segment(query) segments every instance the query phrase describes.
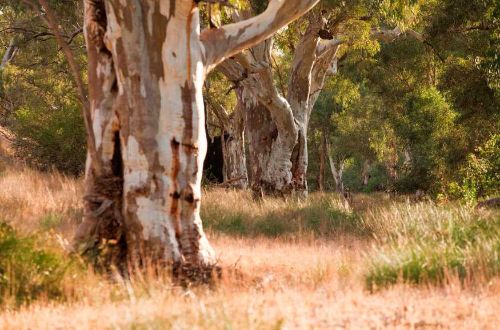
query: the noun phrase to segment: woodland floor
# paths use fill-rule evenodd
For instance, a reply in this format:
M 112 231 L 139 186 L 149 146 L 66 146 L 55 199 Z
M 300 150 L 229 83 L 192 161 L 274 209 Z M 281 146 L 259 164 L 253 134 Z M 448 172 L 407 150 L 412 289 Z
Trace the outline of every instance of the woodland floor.
M 500 281 L 495 278 L 479 285 L 466 286 L 450 281 L 445 286 L 420 286 L 398 285 L 372 293 L 364 289 L 364 257 L 374 248 L 372 239 L 340 234 L 333 238 L 316 238 L 305 235 L 278 237 L 231 235 L 209 230 L 208 236 L 218 254 L 220 264 L 225 270 L 224 277 L 211 288 L 206 287 L 183 290 L 173 287 L 168 279 L 152 276 L 137 277 L 130 283 L 108 280 L 89 271 L 84 276 L 64 281 L 69 298 L 63 302 L 55 302 L 42 299 L 20 308 L 0 307 L 0 329 L 265 329 L 384 329 L 389 328 L 416 329 L 496 329 L 500 324 Z M 21 232 L 30 233 L 51 225 L 48 215 L 60 214 L 61 218 L 50 231 L 50 237 L 64 245 L 69 240 L 80 215 L 81 182 L 56 174 L 42 174 L 29 170 L 6 170 L 0 177 L 0 217 L 6 219 Z M 208 193 L 207 199 L 223 200 Z
M 500 321 L 499 281 L 477 290 L 463 290 L 458 285 L 441 288 L 412 288 L 400 286 L 369 295 L 358 283 L 356 271 L 364 248 L 361 242 L 313 243 L 285 243 L 278 240 L 264 239 L 252 240 L 223 237 L 211 238 L 224 264 L 230 267 L 236 266 L 242 273 L 242 277 L 225 280 L 212 290 L 202 289 L 187 291 L 176 290 L 157 282 L 152 290 L 138 298 L 129 297 L 115 300 L 103 297 L 98 288 L 109 284 L 97 282 L 83 290 L 88 290 L 88 298 L 80 302 L 65 304 L 40 303 L 17 311 L 4 311 L 0 316 L 0 327 L 10 329 L 162 329 L 166 328 L 185 329 L 381 329 L 389 328 L 428 329 L 496 329 Z

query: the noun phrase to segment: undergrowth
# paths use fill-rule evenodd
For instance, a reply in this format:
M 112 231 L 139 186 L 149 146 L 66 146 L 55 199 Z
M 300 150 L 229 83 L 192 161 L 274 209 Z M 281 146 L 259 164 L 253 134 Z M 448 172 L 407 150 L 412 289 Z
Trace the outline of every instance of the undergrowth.
M 395 205 L 388 209 L 380 209 L 367 216 L 367 221 L 378 236 L 375 252 L 371 253 L 367 260 L 366 285 L 368 289 L 373 290 L 397 283 L 443 285 L 458 278 L 462 284 L 470 284 L 488 280 L 500 273 L 500 218 L 497 211 L 485 211 L 479 212 L 464 206 L 440 207 L 430 203 Z
M 63 297 L 62 283 L 69 270 L 72 266 L 71 260 L 63 254 L 50 249 L 40 242 L 41 236 L 34 235 L 22 237 L 10 226 L 4 222 L 0 222 L 0 306 L 17 306 L 28 303 L 34 300 L 42 298 L 49 299 L 58 299 Z
M 312 235 L 322 237 L 329 237 L 344 234 L 359 236 L 367 236 L 372 232 L 364 223 L 362 218 L 344 206 L 342 202 L 335 194 L 315 194 L 303 201 L 292 199 L 286 201 L 281 199 L 269 198 L 259 201 L 253 200 L 250 193 L 234 192 L 214 192 L 207 193 L 202 205 L 202 210 L 201 214 L 204 225 L 210 231 L 233 235 L 254 237 L 259 236 L 273 237 L 284 236 L 292 236 L 299 237 Z

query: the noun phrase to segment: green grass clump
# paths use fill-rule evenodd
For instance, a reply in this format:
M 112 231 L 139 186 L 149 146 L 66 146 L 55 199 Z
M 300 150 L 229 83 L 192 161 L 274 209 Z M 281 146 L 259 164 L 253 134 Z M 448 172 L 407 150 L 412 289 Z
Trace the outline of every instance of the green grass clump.
M 388 211 L 382 211 L 373 213 L 368 221 L 378 229 L 378 239 L 383 245 L 373 254 L 369 256 L 369 265 L 365 277 L 367 289 L 372 290 L 401 282 L 411 284 L 444 284 L 448 281 L 457 278 L 463 283 L 478 280 L 487 280 L 494 276 L 500 274 L 500 217 L 497 212 L 485 213 L 479 213 L 465 207 L 456 207 L 450 208 L 438 207 L 430 203 L 424 203 L 415 205 L 396 206 Z
M 371 232 L 365 225 L 362 218 L 344 207 L 342 201 L 329 195 L 316 194 L 303 201 L 293 200 L 285 201 L 280 199 L 268 198 L 261 201 L 255 201 L 249 195 L 242 192 L 235 193 L 227 192 L 221 192 L 220 199 L 204 201 L 202 205 L 202 217 L 204 225 L 208 230 L 233 235 L 253 237 L 257 236 L 276 237 L 284 235 L 302 236 L 301 234 L 328 237 L 340 234 L 349 234 L 361 236 L 368 236 Z
M 37 247 L 37 241 L 35 236 L 25 237 L 20 237 L 13 228 L 6 223 L 0 222 L 0 305 L 6 306 L 11 305 L 18 306 L 39 298 L 56 299 L 62 296 L 61 283 L 65 275 L 70 263 L 67 258 L 62 255 L 47 249 Z

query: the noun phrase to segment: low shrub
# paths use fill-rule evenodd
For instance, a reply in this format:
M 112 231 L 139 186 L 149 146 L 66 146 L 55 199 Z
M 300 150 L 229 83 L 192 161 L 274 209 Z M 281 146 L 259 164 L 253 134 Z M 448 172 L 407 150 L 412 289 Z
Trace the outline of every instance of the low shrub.
M 461 183 L 453 182 L 448 186 L 448 194 L 454 198 L 461 198 L 469 202 L 473 202 L 480 198 L 495 197 L 500 196 L 500 134 L 495 134 L 482 146 L 477 148 L 474 153 L 470 154 L 465 165 L 461 168 L 460 173 L 462 179 Z
M 37 247 L 37 240 L 35 236 L 26 237 L 22 237 L 10 226 L 4 222 L 0 222 L 0 306 L 7 306 L 11 305 L 18 306 L 39 298 L 54 299 L 61 298 L 63 293 L 61 284 L 72 261 L 62 255 L 44 248 Z

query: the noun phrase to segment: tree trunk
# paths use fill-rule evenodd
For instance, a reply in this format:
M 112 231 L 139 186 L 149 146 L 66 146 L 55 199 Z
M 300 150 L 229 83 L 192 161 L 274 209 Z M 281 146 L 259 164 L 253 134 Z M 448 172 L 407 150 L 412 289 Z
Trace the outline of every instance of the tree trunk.
M 308 160 L 308 147 L 307 138 L 308 124 L 309 120 L 308 119 L 303 122 L 299 122 L 298 129 L 298 139 L 296 144 L 295 144 L 292 156 L 292 182 L 295 192 L 301 197 L 307 197 L 308 190 L 307 181 L 306 174 L 307 176 Z
M 1 70 L 11 61 L 12 61 L 15 56 L 17 52 L 17 48 L 15 44 L 15 38 L 12 38 L 6 51 L 4 54 L 0 63 L 0 70 Z
M 248 185 L 248 176 L 246 160 L 245 145 L 245 116 L 244 103 L 242 100 L 242 87 L 238 87 L 236 91 L 237 104 L 232 114 L 228 114 L 225 108 L 212 99 L 209 89 L 207 90 L 206 99 L 209 106 L 218 119 L 221 127 L 222 133 L 221 137 L 223 158 L 223 180 L 226 186 L 239 189 L 246 189 Z
M 248 152 L 250 176 L 250 186 L 252 191 L 256 197 L 262 197 L 265 195 L 276 195 L 278 190 L 277 185 L 270 176 L 268 172 L 268 166 L 271 159 L 272 150 L 278 135 L 278 130 L 267 108 L 258 102 L 253 103 L 246 103 L 245 108 L 247 124 L 246 128 L 246 132 L 248 143 Z
M 245 136 L 244 132 L 245 128 L 245 115 L 244 106 L 240 100 L 242 98 L 238 94 L 242 94 L 240 90 L 237 90 L 237 105 L 228 122 L 227 129 L 226 127 L 227 139 L 226 134 L 223 136 L 224 142 L 224 181 L 227 182 L 229 187 L 241 189 L 246 189 L 248 185 L 248 176 L 246 164 L 245 141 Z
M 319 153 L 319 168 L 318 181 L 318 185 L 319 191 L 323 192 L 325 189 L 325 157 L 327 153 L 327 138 L 326 133 L 324 129 L 322 129 L 321 132 L 321 141 L 320 143 L 321 145 Z
M 204 233 L 200 218 L 201 182 L 203 163 L 207 147 L 202 89 L 206 73 L 226 58 L 267 38 L 278 29 L 312 7 L 317 0 L 274 0 L 263 14 L 242 22 L 200 32 L 199 14 L 196 2 L 183 0 L 157 1 L 85 0 L 85 31 L 90 69 L 88 74 L 93 133 L 95 137 L 95 157 L 89 153 L 86 169 L 86 192 L 85 219 L 77 234 L 76 241 L 82 251 L 90 254 L 106 252 L 104 265 L 115 264 L 125 269 L 126 264 L 141 265 L 147 262 L 165 262 L 173 266 L 174 273 L 182 278 L 197 280 L 206 278 L 215 262 L 214 253 Z
M 101 248 L 103 243 L 112 252 L 109 262 L 123 265 L 127 260 L 137 265 L 150 261 L 170 261 L 176 270 L 191 269 L 202 270 L 214 263 L 214 254 L 203 231 L 199 214 L 203 162 L 207 146 L 204 127 L 203 101 L 201 91 L 204 75 L 203 67 L 197 65 L 201 60 L 201 48 L 196 43 L 199 22 L 197 11 L 190 1 L 177 2 L 165 13 L 158 3 L 125 5 L 118 1 L 102 1 L 86 1 L 86 24 L 85 29 L 89 55 L 89 83 L 93 114 L 93 125 L 99 160 L 89 157 L 87 165 L 86 224 L 79 234 L 85 234 L 86 229 L 97 229 L 93 248 Z M 101 173 L 97 173 L 93 164 L 97 160 L 103 164 Z
M 345 195 L 345 190 L 343 182 L 344 161 L 343 160 L 339 162 L 338 166 L 336 166 L 335 162 L 332 156 L 330 154 L 329 157 L 329 162 L 331 170 L 332 175 L 335 183 L 335 190 L 343 196 Z
M 316 12 L 309 15 L 309 24 L 308 29 L 297 46 L 294 57 L 288 90 L 287 99 L 293 111 L 294 118 L 298 128 L 298 137 L 292 157 L 292 167 L 294 191 L 300 196 L 305 197 L 308 192 L 307 178 L 308 158 L 308 132 L 309 122 L 311 114 L 320 92 L 323 88 L 326 76 L 335 73 L 336 65 L 336 56 L 339 44 L 339 41 L 335 39 L 326 41 L 320 39 L 319 32 L 324 26 L 324 20 L 321 12 Z
M 280 94 L 274 84 L 272 71 L 271 52 L 272 39 L 254 47 L 247 55 L 240 55 L 223 63 L 218 69 L 237 85 L 243 85 L 247 94 L 252 95 L 248 100 L 253 105 L 247 105 L 247 134 L 249 141 L 250 179 L 253 191 L 258 195 L 266 194 L 283 196 L 295 192 L 300 196 L 307 196 L 307 182 L 306 178 L 308 158 L 307 133 L 311 111 L 323 86 L 325 77 L 330 71 L 339 44 L 338 40 L 319 41 L 318 33 L 324 23 L 319 12 L 309 18 L 310 26 L 296 49 L 287 98 Z M 257 111 L 256 107 L 267 107 L 267 111 Z
M 370 174 L 369 173 L 371 166 L 371 164 L 369 160 L 365 160 L 363 163 L 362 176 L 362 186 L 365 187 L 367 186 L 370 178 Z
M 272 44 L 272 40 L 267 40 L 252 49 L 251 56 L 239 55 L 239 60 L 229 59 L 220 65 L 219 69 L 225 76 L 239 87 L 242 102 L 246 115 L 246 133 L 248 141 L 249 154 L 250 186 L 256 197 L 266 195 L 285 196 L 289 194 L 292 188 L 291 156 L 297 139 L 297 131 L 291 109 L 285 99 L 279 95 L 273 81 L 270 53 Z

